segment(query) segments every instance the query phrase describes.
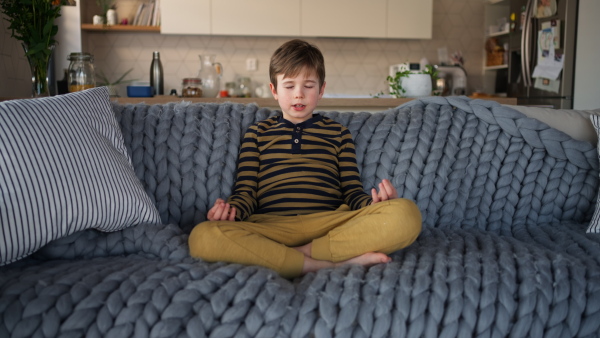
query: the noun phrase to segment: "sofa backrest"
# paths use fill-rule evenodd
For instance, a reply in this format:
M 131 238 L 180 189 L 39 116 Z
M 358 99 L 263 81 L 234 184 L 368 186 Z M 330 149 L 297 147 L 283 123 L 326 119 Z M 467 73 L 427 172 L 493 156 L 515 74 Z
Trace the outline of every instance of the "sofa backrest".
M 598 155 L 594 146 L 587 142 L 578 141 L 514 110 L 489 101 L 454 98 L 429 98 L 420 100 L 380 113 L 353 113 L 319 112 L 347 126 L 355 139 L 358 164 L 365 190 L 369 191 L 383 178 L 391 179 L 401 196 L 416 201 L 423 214 L 424 226 L 437 227 L 449 226 L 470 227 L 501 231 L 515 224 L 567 221 L 583 222 L 591 218 L 598 188 Z M 233 187 L 240 141 L 247 127 L 274 114 L 271 110 L 237 104 L 192 104 L 183 102 L 160 105 L 113 105 L 137 175 L 156 204 L 164 223 L 177 224 L 186 231 L 205 219 L 205 214 L 217 197 L 226 198 Z

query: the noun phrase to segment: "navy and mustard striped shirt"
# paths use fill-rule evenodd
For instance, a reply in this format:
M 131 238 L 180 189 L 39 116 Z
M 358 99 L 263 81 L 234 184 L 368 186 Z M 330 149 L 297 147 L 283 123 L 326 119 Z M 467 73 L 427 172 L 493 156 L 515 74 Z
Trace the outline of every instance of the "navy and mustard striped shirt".
M 297 215 L 335 210 L 342 204 L 347 204 L 353 211 L 371 203 L 372 197 L 364 192 L 357 168 L 354 144 L 351 134 L 347 128 L 326 117 L 314 113 L 310 119 L 296 125 L 280 116 L 274 116 L 249 127 L 244 137 L 238 160 L 237 176 L 233 194 L 229 197 L 228 202 L 237 209 L 236 219 L 243 220 L 253 214 Z

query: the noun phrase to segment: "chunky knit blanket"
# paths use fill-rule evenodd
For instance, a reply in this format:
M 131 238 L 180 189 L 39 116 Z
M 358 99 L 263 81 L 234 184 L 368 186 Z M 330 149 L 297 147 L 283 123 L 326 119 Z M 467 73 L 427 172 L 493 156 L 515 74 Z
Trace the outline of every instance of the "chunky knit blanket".
M 68 336 L 111 337 L 351 337 L 572 337 L 595 337 L 600 333 L 600 236 L 584 233 L 594 209 L 598 188 L 598 155 L 595 146 L 581 142 L 507 107 L 488 101 L 438 97 L 418 100 L 381 113 L 322 113 L 348 126 L 355 139 L 358 163 L 366 190 L 385 178 L 390 178 L 401 196 L 415 200 L 424 216 L 424 231 L 413 245 L 392 255 L 393 262 L 368 268 L 350 266 L 324 270 L 293 280 L 285 280 L 266 268 L 222 263 L 207 263 L 188 257 L 187 234 L 204 216 L 216 198 L 229 196 L 234 182 L 236 160 L 242 134 L 249 125 L 276 113 L 253 105 L 172 103 L 163 105 L 113 105 L 137 174 L 160 212 L 164 226 L 140 225 L 110 234 L 87 230 L 53 242 L 31 257 L 0 268 L 0 337 L 45 337 Z

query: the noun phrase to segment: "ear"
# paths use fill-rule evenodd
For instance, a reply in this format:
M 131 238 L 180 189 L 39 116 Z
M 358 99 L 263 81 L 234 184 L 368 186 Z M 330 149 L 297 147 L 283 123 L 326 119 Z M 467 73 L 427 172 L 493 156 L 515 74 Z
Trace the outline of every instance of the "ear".
M 324 80 L 323 84 L 320 89 L 319 95 L 319 99 L 321 99 L 323 96 L 325 91 L 326 83 Z
M 272 94 L 275 100 L 278 100 L 278 97 L 276 88 L 274 84 L 272 83 L 270 83 L 269 86 Z

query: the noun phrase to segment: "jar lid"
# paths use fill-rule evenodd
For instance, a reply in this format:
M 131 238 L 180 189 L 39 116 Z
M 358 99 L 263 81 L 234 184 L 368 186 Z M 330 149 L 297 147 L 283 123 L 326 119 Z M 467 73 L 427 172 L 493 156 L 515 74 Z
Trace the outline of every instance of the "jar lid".
M 85 61 L 88 60 L 92 61 L 93 57 L 90 53 L 78 52 L 73 52 L 72 54 L 71 52 L 67 59 L 70 61 L 77 60 L 81 60 Z
M 184 78 L 183 80 L 183 84 L 201 84 L 202 82 L 203 81 L 199 78 Z

